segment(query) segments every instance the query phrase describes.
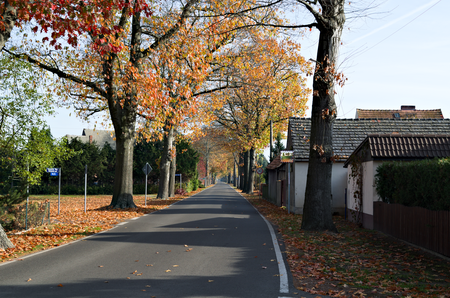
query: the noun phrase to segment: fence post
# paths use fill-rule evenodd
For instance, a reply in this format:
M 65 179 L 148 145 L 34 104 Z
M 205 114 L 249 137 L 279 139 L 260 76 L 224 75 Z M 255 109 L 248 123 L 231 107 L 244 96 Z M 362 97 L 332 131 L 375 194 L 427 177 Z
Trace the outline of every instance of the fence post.
M 29 200 L 27 196 L 26 206 L 26 210 L 25 225 L 25 230 L 27 230 L 28 214 L 28 202 Z
M 48 223 L 50 226 L 50 202 L 48 202 Z

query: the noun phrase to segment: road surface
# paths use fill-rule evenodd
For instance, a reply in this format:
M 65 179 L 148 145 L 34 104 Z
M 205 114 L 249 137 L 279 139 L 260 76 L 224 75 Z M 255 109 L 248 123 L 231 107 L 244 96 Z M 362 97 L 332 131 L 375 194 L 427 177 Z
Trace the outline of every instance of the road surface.
M 219 183 L 213 187 L 160 211 L 122 223 L 110 230 L 67 245 L 27 256 L 22 260 L 0 264 L 0 297 L 166 297 L 296 297 L 313 297 L 293 289 L 291 278 L 282 255 L 283 245 L 277 241 L 271 225 L 239 194 L 227 184 Z

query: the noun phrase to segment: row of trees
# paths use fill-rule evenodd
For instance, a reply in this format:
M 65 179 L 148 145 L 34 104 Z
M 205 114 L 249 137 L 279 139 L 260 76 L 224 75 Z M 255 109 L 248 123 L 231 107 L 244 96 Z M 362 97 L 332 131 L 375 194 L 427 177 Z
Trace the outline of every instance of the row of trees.
M 319 43 L 314 72 L 310 161 L 302 228 L 335 230 L 331 217 L 331 176 L 332 152 L 331 126 L 336 114 L 334 95 L 336 82 L 342 82 L 342 76 L 337 71 L 337 57 L 345 16 L 343 0 L 245 0 L 205 1 L 197 0 L 156 2 L 144 0 L 65 0 L 56 2 L 28 0 L 3 0 L 0 12 L 3 17 L 0 32 L 0 45 L 5 52 L 55 76 L 48 90 L 59 96 L 63 102 L 73 105 L 78 109 L 80 116 L 87 117 L 106 110 L 115 130 L 117 147 L 114 193 L 111 206 L 118 208 L 133 207 L 132 190 L 132 174 L 133 148 L 137 126 L 145 139 L 159 135 L 164 144 L 161 161 L 160 198 L 167 198 L 170 174 L 175 155 L 173 150 L 174 132 L 184 130 L 193 132 L 204 124 L 211 125 L 235 151 L 244 152 L 244 168 L 246 181 L 252 180 L 254 152 L 267 141 L 267 124 L 270 120 L 282 128 L 288 115 L 302 115 L 308 92 L 299 73 L 309 72 L 307 65 L 298 53 L 298 45 L 284 38 L 279 28 L 302 30 L 316 28 L 319 32 Z M 280 13 L 287 8 L 305 11 L 301 24 L 289 24 Z M 12 30 L 20 24 L 20 38 L 10 38 Z M 268 106 L 277 112 L 271 113 L 260 108 Z M 317 146 L 324 148 L 323 152 L 314 151 Z M 39 33 L 33 36 L 27 28 Z M 251 183 L 245 191 L 251 192 Z
M 77 189 L 84 190 L 85 172 L 85 165 L 88 165 L 87 177 L 89 185 L 97 185 L 104 194 L 109 194 L 114 184 L 114 175 L 116 151 L 106 142 L 103 147 L 95 143 L 85 143 L 76 138 L 69 140 L 63 140 L 63 147 L 71 152 L 69 159 L 55 161 L 52 167 L 62 168 L 61 182 L 63 186 L 73 186 L 69 189 Z M 150 164 L 153 170 L 148 176 L 148 183 L 157 186 L 159 182 L 161 154 L 163 145 L 161 141 L 141 142 L 134 145 L 134 155 L 133 170 L 134 184 L 145 185 L 145 175 L 142 170 L 146 162 Z M 177 173 L 182 175 L 184 182 L 192 180 L 194 185 L 198 186 L 198 177 L 197 166 L 200 157 L 188 141 L 181 139 L 176 143 L 177 153 Z M 0 175 L 2 183 L 0 187 L 0 193 L 4 195 L 18 192 L 22 195 L 16 200 L 24 200 L 27 185 L 26 180 L 17 175 L 17 167 L 21 167 L 22 159 L 16 159 L 14 163 L 3 163 L 0 168 Z M 48 173 L 36 172 L 41 174 L 36 183 L 30 189 L 31 193 L 41 193 L 48 194 L 49 186 L 58 184 L 58 179 L 51 179 Z M 53 142 L 49 129 L 43 129 L 42 134 L 46 136 L 49 145 Z M 33 173 L 37 169 L 27 169 Z

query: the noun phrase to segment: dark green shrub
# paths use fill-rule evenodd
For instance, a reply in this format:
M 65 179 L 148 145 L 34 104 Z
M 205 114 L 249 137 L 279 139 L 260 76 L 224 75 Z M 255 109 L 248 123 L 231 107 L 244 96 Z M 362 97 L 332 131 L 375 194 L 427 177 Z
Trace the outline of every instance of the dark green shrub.
M 426 208 L 432 210 L 450 210 L 450 159 L 433 159 L 431 160 L 423 160 L 407 162 L 394 162 L 384 163 L 377 168 L 376 181 L 376 188 L 379 195 L 384 202 L 401 204 L 407 206 L 416 206 Z
M 0 196 L 0 206 L 11 206 L 22 203 L 27 197 L 27 193 L 25 188 L 13 188 L 6 194 L 2 196 Z

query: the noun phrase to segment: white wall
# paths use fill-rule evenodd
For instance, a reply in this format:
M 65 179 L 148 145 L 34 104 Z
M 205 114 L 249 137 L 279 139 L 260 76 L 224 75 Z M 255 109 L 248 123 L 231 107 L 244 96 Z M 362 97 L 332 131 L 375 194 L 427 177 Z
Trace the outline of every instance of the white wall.
M 294 186 L 294 190 L 295 204 L 293 210 L 296 214 L 303 214 L 303 210 L 305 194 L 306 186 L 306 180 L 308 167 L 308 163 L 306 162 L 295 162 L 294 165 L 294 169 L 295 173 L 294 175 L 295 179 Z
M 343 214 L 345 206 L 345 189 L 347 186 L 347 169 L 343 168 L 343 163 L 334 163 L 332 170 L 332 191 L 333 197 L 332 208 L 333 212 L 339 212 Z M 294 173 L 295 180 L 294 191 L 295 201 L 294 212 L 297 214 L 302 214 L 305 196 L 307 174 L 308 168 L 308 162 L 295 162 L 295 175 Z
M 332 208 L 333 212 L 338 212 L 342 215 L 344 214 L 345 202 L 345 188 L 347 188 L 347 169 L 343 167 L 344 163 L 334 163 L 332 170 L 332 199 L 333 197 Z
M 376 171 L 378 166 L 382 164 L 382 162 L 376 161 L 370 161 L 362 163 L 363 169 L 363 194 L 362 192 L 363 199 L 363 203 L 362 210 L 364 214 L 373 215 L 373 202 L 381 200 L 380 199 L 376 191 L 375 180 Z M 354 210 L 355 210 L 355 201 L 353 195 L 354 191 L 354 187 L 353 182 L 351 176 L 351 168 L 350 166 L 347 168 L 349 177 L 347 186 L 348 190 L 348 208 Z
M 373 215 L 373 190 L 374 186 L 373 161 L 369 161 L 362 164 L 363 168 L 363 186 L 362 184 L 363 191 L 362 195 L 363 201 L 362 211 L 366 214 Z

